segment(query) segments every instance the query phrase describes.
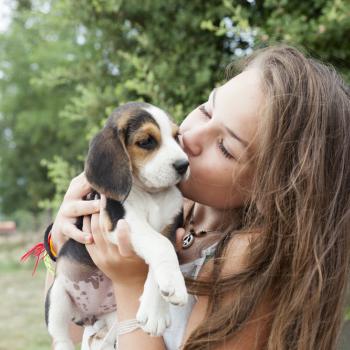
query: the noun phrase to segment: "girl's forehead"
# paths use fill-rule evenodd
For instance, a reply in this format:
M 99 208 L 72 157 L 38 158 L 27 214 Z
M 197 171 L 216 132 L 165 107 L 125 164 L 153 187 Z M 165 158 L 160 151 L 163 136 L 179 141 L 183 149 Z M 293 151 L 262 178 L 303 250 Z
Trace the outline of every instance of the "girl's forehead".
M 214 89 L 209 96 L 209 102 L 213 109 L 213 115 L 228 128 L 240 135 L 241 138 L 250 142 L 253 138 L 257 128 L 260 112 L 264 101 L 263 94 L 261 87 L 260 76 L 260 70 L 253 68 L 245 71 L 231 79 L 220 87 Z
M 249 101 L 252 102 L 259 99 L 262 94 L 260 75 L 260 70 L 254 68 L 250 68 L 237 75 L 218 88 L 215 88 L 211 93 L 212 98 L 215 100 L 220 96 L 232 101 L 232 103 L 236 103 Z

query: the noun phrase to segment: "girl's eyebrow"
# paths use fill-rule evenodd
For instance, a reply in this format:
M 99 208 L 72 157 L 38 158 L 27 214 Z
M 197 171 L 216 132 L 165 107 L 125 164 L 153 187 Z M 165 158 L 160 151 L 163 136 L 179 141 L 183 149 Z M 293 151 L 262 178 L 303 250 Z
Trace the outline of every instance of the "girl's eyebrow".
M 230 135 L 231 136 L 235 139 L 239 141 L 244 147 L 248 147 L 248 142 L 239 137 L 239 136 L 230 129 L 229 128 L 225 126 L 225 128 Z
M 230 135 L 232 137 L 238 141 L 245 147 L 249 146 L 248 145 L 248 142 L 244 140 L 240 137 L 234 132 L 232 130 L 225 126 L 225 128 Z M 209 100 L 212 99 L 212 107 L 214 110 L 215 104 L 215 97 L 217 92 L 219 88 L 219 87 L 215 88 L 214 88 L 210 94 L 209 99 Z

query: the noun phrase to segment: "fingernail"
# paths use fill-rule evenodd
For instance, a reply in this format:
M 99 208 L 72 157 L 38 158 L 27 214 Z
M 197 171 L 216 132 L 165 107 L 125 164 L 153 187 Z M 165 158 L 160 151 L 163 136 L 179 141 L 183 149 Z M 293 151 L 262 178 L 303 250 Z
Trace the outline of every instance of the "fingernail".
M 84 238 L 85 243 L 92 243 L 93 242 L 93 238 L 92 235 L 86 235 Z
M 100 200 L 94 200 L 94 207 L 97 209 L 101 208 L 100 207 Z

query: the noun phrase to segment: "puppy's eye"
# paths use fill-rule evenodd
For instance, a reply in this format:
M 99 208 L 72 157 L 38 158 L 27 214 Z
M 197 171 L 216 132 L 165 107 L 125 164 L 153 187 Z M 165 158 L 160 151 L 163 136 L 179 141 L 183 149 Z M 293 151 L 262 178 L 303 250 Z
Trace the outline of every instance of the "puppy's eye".
M 178 131 L 174 137 L 176 142 L 179 143 L 180 140 L 179 139 L 180 134 Z
M 142 140 L 136 142 L 136 145 L 141 148 L 149 150 L 154 149 L 157 145 L 157 141 L 151 136 L 147 136 L 149 137 Z

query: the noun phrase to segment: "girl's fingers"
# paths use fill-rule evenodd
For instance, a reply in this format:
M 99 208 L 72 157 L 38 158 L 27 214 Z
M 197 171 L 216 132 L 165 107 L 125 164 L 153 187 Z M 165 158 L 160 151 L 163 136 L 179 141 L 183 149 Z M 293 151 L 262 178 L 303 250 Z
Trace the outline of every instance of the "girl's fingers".
M 135 255 L 135 252 L 132 246 L 130 236 L 130 230 L 128 225 L 126 221 L 122 219 L 118 221 L 117 226 L 116 234 L 118 245 L 120 255 L 126 257 L 131 257 Z
M 105 195 L 101 194 L 100 195 L 100 208 L 101 210 L 106 208 L 107 199 L 106 199 Z
M 65 199 L 80 199 L 82 198 L 86 195 L 92 190 L 91 186 L 87 180 L 84 172 L 77 176 L 77 177 L 73 178 L 65 195 Z
M 103 251 L 107 251 L 107 243 L 105 240 L 104 235 L 100 227 L 99 218 L 100 215 L 98 214 L 93 214 L 91 217 L 91 230 L 93 238 L 94 241 L 99 248 L 100 249 Z
M 82 231 L 86 233 L 91 233 L 91 221 L 90 216 L 84 216 L 83 218 L 83 222 Z
M 90 233 L 83 232 L 76 227 L 73 223 L 66 222 L 66 223 L 62 225 L 62 231 L 64 235 L 77 241 L 84 244 L 92 243 L 92 237 Z
M 91 214 L 99 212 L 100 208 L 100 201 L 98 200 L 85 201 L 83 200 L 78 200 L 74 201 L 68 201 L 64 203 L 61 209 L 61 212 L 64 216 L 73 218 L 81 216 L 91 215 Z
M 99 214 L 92 214 L 91 217 L 91 232 L 95 235 L 100 233 L 99 218 Z

